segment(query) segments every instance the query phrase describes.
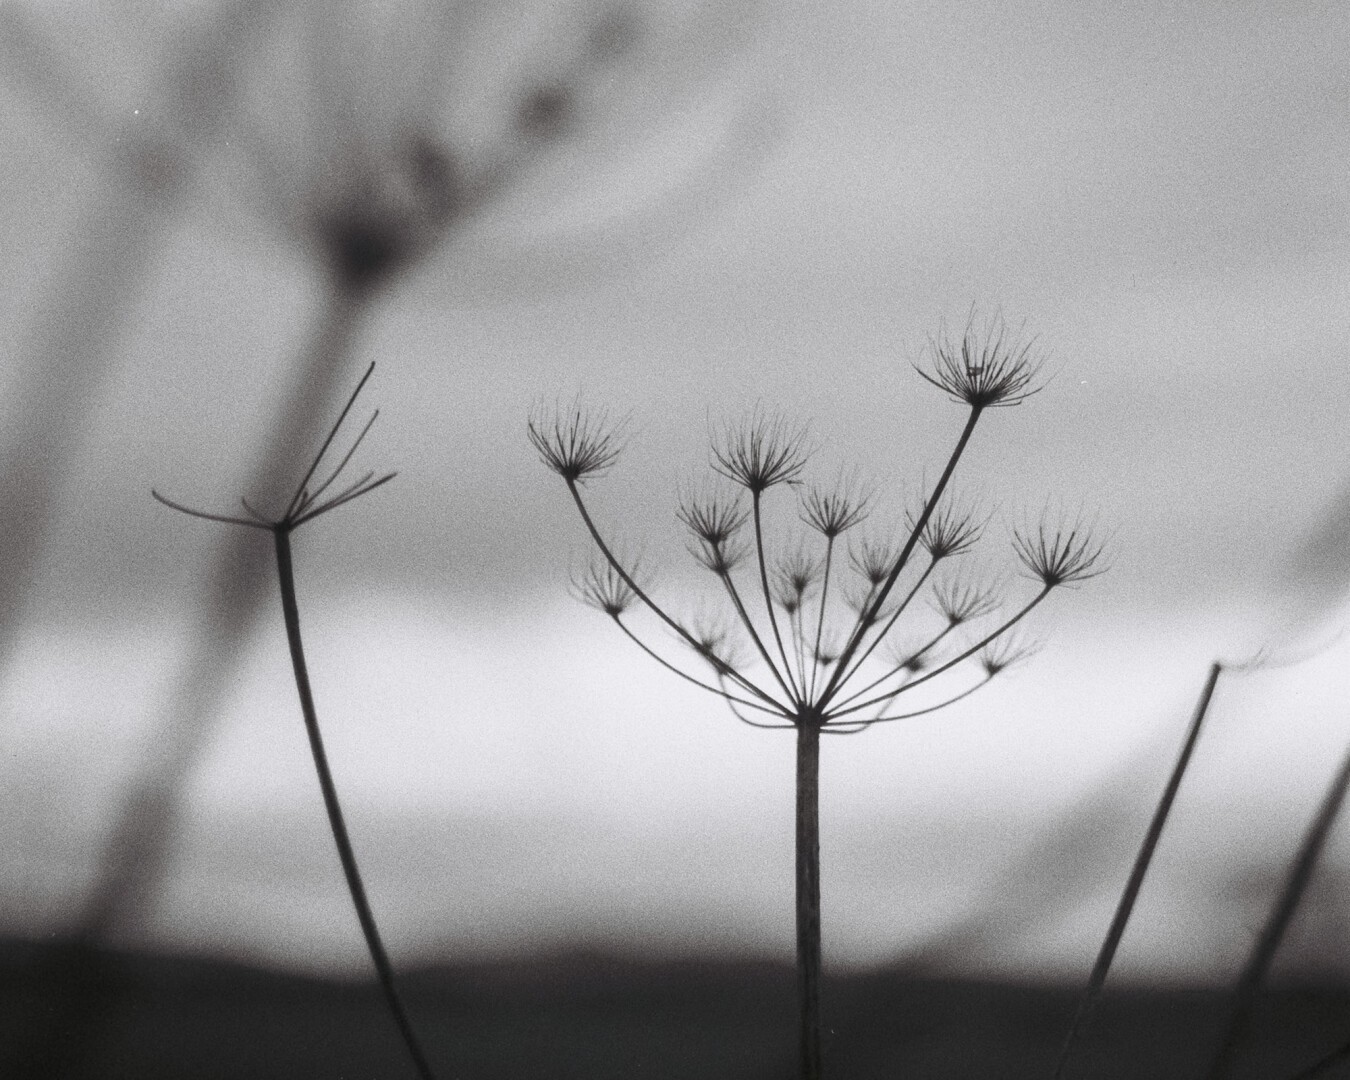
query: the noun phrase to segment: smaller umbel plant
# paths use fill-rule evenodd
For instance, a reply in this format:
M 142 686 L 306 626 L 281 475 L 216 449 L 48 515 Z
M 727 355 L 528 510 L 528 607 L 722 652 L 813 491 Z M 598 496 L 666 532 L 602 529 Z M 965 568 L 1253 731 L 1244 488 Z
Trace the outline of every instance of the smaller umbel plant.
M 966 422 L 936 484 L 892 533 L 853 539 L 872 509 L 872 495 L 847 475 L 828 487 L 802 483 L 809 455 L 806 429 L 759 409 L 715 435 L 711 452 L 712 482 L 682 494 L 675 516 L 687 531 L 689 551 L 715 581 L 725 607 L 692 620 L 654 601 L 645 568 L 619 554 L 597 525 L 583 495 L 584 484 L 609 470 L 622 451 L 619 427 L 579 409 L 535 409 L 527 435 L 545 464 L 563 479 L 597 552 L 572 584 L 580 599 L 604 613 L 656 663 L 725 701 L 738 719 L 756 727 L 796 732 L 796 928 L 800 1076 L 815 1080 L 822 1075 L 820 992 L 821 944 L 818 806 L 820 735 L 848 734 L 937 711 L 970 695 L 1032 651 L 1013 631 L 1052 592 L 1102 573 L 1101 547 L 1082 524 L 1045 518 L 1012 534 L 1012 548 L 1033 585 L 1030 594 L 1008 609 L 991 588 L 943 568 L 977 543 L 985 525 L 946 489 L 983 412 L 1018 404 L 1039 390 L 1040 361 L 997 320 L 981 334 L 971 323 L 958 341 L 941 333 L 930 342 L 927 364 L 915 366 L 921 376 L 967 408 Z M 797 488 L 801 531 L 772 537 L 765 506 L 777 489 Z M 662 647 L 629 616 L 644 607 L 694 656 Z M 919 599 L 925 591 L 938 620 L 917 632 Z
M 322 740 L 301 637 L 290 537 L 297 528 L 375 490 L 394 478 L 395 474 L 367 472 L 355 479 L 339 482 L 352 458 L 378 416 L 377 409 L 335 467 L 318 483 L 315 477 L 328 450 L 374 368 L 372 363 L 358 384 L 296 488 L 281 517 L 272 520 L 257 512 L 247 499 L 240 500 L 245 516 L 214 514 L 190 508 L 153 491 L 153 496 L 164 505 L 197 518 L 268 532 L 272 536 L 288 644 L 305 727 L 329 821 L 350 894 L 388 1008 L 421 1080 L 434 1080 L 434 1074 L 414 1032 L 394 981 L 392 967 L 380 936 L 355 857 Z

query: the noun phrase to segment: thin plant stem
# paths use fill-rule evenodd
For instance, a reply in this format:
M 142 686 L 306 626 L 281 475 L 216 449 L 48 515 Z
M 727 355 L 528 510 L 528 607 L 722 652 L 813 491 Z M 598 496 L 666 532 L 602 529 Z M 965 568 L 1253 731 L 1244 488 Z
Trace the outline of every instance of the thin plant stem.
M 634 642 L 640 649 L 659 664 L 686 681 L 721 697 L 729 703 L 734 703 L 775 715 L 781 715 L 780 710 L 747 700 L 730 693 L 724 688 L 720 689 L 704 682 L 685 672 L 657 653 L 643 641 L 617 616 L 610 616 L 628 638 Z M 719 679 L 731 678 L 739 680 L 741 678 L 730 665 L 726 665 L 727 671 L 718 670 Z
M 301 636 L 288 524 L 283 522 L 272 529 L 287 639 L 305 726 L 330 825 L 354 907 L 388 1006 L 420 1077 L 424 1080 L 434 1080 L 434 1075 L 414 1033 L 394 982 L 392 969 L 369 904 L 342 813 L 323 744 L 308 674 Z
M 795 648 L 798 676 L 804 686 L 806 682 L 805 635 L 800 604 L 789 616 L 789 625 Z
M 813 663 L 811 667 L 809 697 L 814 698 L 817 678 L 821 665 L 819 661 L 832 563 L 832 556 L 834 544 L 834 537 L 830 535 L 827 539 L 826 555 L 824 567 L 814 648 L 812 654 Z M 804 675 L 802 684 L 806 684 Z
M 769 620 L 783 665 L 784 673 L 789 685 L 787 689 L 790 698 L 798 702 L 806 690 L 797 688 L 777 621 L 768 580 L 762 529 L 761 491 L 754 491 L 752 497 L 752 511 L 760 582 Z M 770 667 L 777 669 L 770 661 Z
M 1237 1048 L 1249 1025 L 1257 995 L 1308 885 L 1350 785 L 1350 750 L 1347 750 L 1291 866 L 1283 889 L 1252 951 L 1234 994 L 1234 1007 L 1222 1041 L 1207 1075 L 1207 1080 L 1223 1080 L 1230 1075 Z
M 1053 1074 L 1054 1080 L 1062 1080 L 1077 1038 L 1096 1006 L 1116 953 L 1195 747 L 1223 666 L 1217 660 L 1210 667 L 1179 755 L 1165 787 L 1137 856 L 1064 1042 Z
M 819 820 L 819 725 L 809 716 L 797 720 L 796 783 L 796 907 L 797 979 L 799 1018 L 799 1080 L 820 1080 L 822 1072 L 821 1018 L 820 1009 L 821 947 Z

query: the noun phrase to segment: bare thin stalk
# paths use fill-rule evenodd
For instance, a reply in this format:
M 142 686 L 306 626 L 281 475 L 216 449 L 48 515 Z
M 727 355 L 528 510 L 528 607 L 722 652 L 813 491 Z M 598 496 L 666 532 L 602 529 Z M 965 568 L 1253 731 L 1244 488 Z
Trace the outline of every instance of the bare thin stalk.
M 797 689 L 795 682 L 775 614 L 771 591 L 769 587 L 763 539 L 761 506 L 762 492 L 755 490 L 752 496 L 752 511 L 759 575 L 764 599 L 770 623 L 789 686 L 788 691 L 789 697 L 795 701 L 800 701 L 805 688 Z M 770 662 L 770 668 L 776 667 Z
M 789 616 L 790 630 L 794 642 L 799 679 L 804 686 L 806 682 L 805 635 L 800 604 Z
M 1165 787 L 1137 856 L 1064 1042 L 1053 1074 L 1054 1080 L 1062 1080 L 1078 1035 L 1089 1019 L 1098 1001 L 1118 948 L 1196 744 L 1223 666 L 1216 661 L 1210 667 L 1179 755 Z
M 1234 1007 L 1222 1041 L 1207 1075 L 1207 1080 L 1225 1080 L 1230 1074 L 1237 1047 L 1246 1032 L 1257 995 L 1312 876 L 1350 785 L 1350 750 L 1348 750 L 1313 820 L 1291 867 L 1283 889 L 1252 952 L 1234 994 Z
M 300 629 L 288 525 L 284 523 L 273 529 L 275 552 L 288 643 L 305 726 L 330 825 L 354 907 L 388 1006 L 420 1077 L 424 1080 L 436 1080 L 414 1033 L 394 982 L 392 968 L 381 940 L 352 848 L 324 748 L 309 680 Z
M 820 1004 L 821 942 L 819 822 L 819 725 L 810 718 L 800 718 L 797 723 L 796 781 L 796 904 L 797 980 L 799 1015 L 799 1080 L 822 1080 L 822 1041 Z
M 828 594 L 834 542 L 834 536 L 827 536 L 827 544 L 814 647 L 812 653 L 813 662 L 811 667 L 809 697 L 814 699 L 817 677 L 821 669 L 821 664 L 819 659 Z M 805 685 L 805 675 L 802 683 Z
M 782 715 L 778 709 L 749 701 L 704 682 L 685 672 L 657 653 L 637 636 L 620 618 L 612 617 L 621 630 L 646 654 L 668 670 L 690 683 L 720 696 L 730 704 L 735 703 L 776 715 Z M 742 678 L 730 665 L 726 665 L 726 672 L 719 671 L 719 678 L 730 677 L 738 681 Z

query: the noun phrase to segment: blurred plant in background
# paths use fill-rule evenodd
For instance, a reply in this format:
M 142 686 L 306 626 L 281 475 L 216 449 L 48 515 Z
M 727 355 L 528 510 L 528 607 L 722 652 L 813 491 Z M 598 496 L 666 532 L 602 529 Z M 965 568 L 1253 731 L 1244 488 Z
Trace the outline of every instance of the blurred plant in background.
M 0 441 L 0 665 L 8 665 L 25 621 L 26 595 L 44 553 L 52 507 L 79 435 L 97 407 L 108 367 L 105 352 L 178 212 L 205 199 L 221 230 L 257 231 L 281 239 L 298 253 L 297 267 L 320 284 L 318 310 L 298 314 L 310 327 L 307 345 L 290 363 L 262 445 L 239 450 L 252 464 L 245 491 L 262 514 L 279 514 L 288 494 L 287 466 L 313 453 L 325 417 L 360 350 L 361 333 L 381 297 L 438 255 L 454 259 L 453 238 L 498 214 L 526 218 L 541 232 L 628 154 L 646 154 L 645 134 L 670 123 L 667 112 L 704 96 L 758 98 L 757 83 L 720 77 L 739 65 L 753 25 L 750 6 L 678 2 L 467 4 L 426 0 L 393 3 L 227 0 L 186 9 L 110 3 L 57 12 L 14 2 L 0 7 L 0 50 L 9 90 L 44 114 L 55 138 L 73 142 L 101 170 L 102 182 L 78 213 L 69 252 L 20 346 Z M 195 635 L 163 697 L 163 720 L 110 825 L 101 865 L 69 937 L 79 948 L 134 931 L 150 913 L 181 791 L 236 676 L 240 654 L 265 594 L 266 550 L 247 529 L 223 535 L 202 574 Z M 658 222 L 684 183 L 700 190 L 703 203 L 759 159 L 764 140 L 740 126 L 753 110 L 731 109 L 727 127 L 710 130 L 679 178 L 636 204 Z M 131 75 L 110 63 L 119 31 L 133 58 Z
M 0 35 L 13 84 L 103 165 L 107 178 L 74 231 L 80 244 L 21 355 L 19 380 L 0 457 L 6 513 L 0 525 L 5 574 L 0 574 L 0 648 L 12 648 L 66 458 L 98 394 L 103 348 L 116 332 L 116 320 L 154 257 L 156 238 L 170 215 L 200 188 L 224 216 L 253 215 L 293 243 L 324 287 L 308 345 L 291 366 L 265 445 L 253 451 L 249 498 L 265 513 L 285 501 L 284 464 L 312 451 L 318 435 L 312 417 L 325 415 L 359 348 L 360 333 L 379 297 L 472 223 L 523 197 L 545 204 L 535 221 L 546 224 L 623 150 L 641 152 L 634 135 L 680 101 L 731 93 L 718 72 L 736 66 L 751 27 L 748 7 L 657 2 L 467 5 L 421 0 L 387 4 L 301 0 L 275 5 L 241 1 L 180 13 L 145 78 L 144 101 L 128 114 L 98 97 L 100 80 L 63 52 L 40 10 L 12 3 L 1 10 Z M 262 594 L 259 553 L 248 536 L 223 538 L 204 580 L 201 632 L 167 696 L 165 735 L 129 801 L 80 934 L 97 937 L 122 919 L 141 917 L 144 900 L 121 874 L 131 865 L 146 886 L 156 878 L 147 869 L 163 846 L 170 805 L 232 678 L 233 666 Z M 687 164 L 690 179 L 707 171 L 725 180 L 754 161 L 764 145 L 742 130 L 709 132 L 705 159 Z M 136 31 L 146 14 L 112 5 L 97 17 Z M 667 192 L 654 192 L 648 211 L 659 218 Z

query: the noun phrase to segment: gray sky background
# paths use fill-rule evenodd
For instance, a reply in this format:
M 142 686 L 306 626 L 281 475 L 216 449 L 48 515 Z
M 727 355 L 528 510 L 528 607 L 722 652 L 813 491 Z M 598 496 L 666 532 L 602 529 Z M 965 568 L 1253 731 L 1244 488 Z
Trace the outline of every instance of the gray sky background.
M 666 63 L 617 69 L 581 133 L 384 297 L 358 351 L 379 364 L 367 401 L 383 410 L 365 458 L 401 471 L 395 483 L 298 540 L 299 573 L 343 792 L 374 835 L 396 941 L 430 941 L 449 952 L 577 933 L 656 939 L 671 948 L 789 949 L 790 749 L 642 668 L 600 618 L 565 599 L 566 572 L 585 539 L 560 482 L 538 464 L 523 435 L 530 404 L 576 394 L 632 416 L 630 450 L 592 494 L 603 521 L 685 570 L 673 509 L 677 482 L 705 465 L 708 424 L 761 402 L 809 419 L 822 445 L 818 477 L 855 462 L 895 498 L 940 468 L 963 417 L 908 366 L 937 325 L 998 309 L 1039 337 L 1056 375 L 1042 395 L 983 421 L 957 479 L 993 511 L 985 565 L 1006 568 L 1005 525 L 1047 503 L 1095 514 L 1111 538 L 1112 574 L 1054 600 L 1045 655 L 987 698 L 939 722 L 826 747 L 827 952 L 865 963 L 902 953 L 968 907 L 1054 816 L 1124 768 L 1126 825 L 1101 843 L 1101 880 L 1067 924 L 1013 923 L 988 963 L 1083 965 L 1208 659 L 1256 641 L 1284 595 L 1336 607 L 1349 577 L 1344 549 L 1308 555 L 1308 540 L 1345 499 L 1350 185 L 1350 12 L 1341 4 L 1206 3 L 765 4 L 742 29 L 680 15 L 672 0 Z M 5 700 L 11 743 L 5 786 L 27 871 L 4 900 L 11 927 L 52 921 L 78 888 L 107 798 L 153 728 L 145 714 L 191 623 L 191 585 L 211 532 L 152 503 L 150 484 L 200 505 L 230 506 L 285 366 L 316 316 L 316 275 L 270 214 L 267 184 L 243 173 L 237 143 L 219 149 L 107 349 L 114 366 L 89 414 Z M 160 940 L 254 952 L 309 966 L 355 964 L 275 626 L 267 626 L 196 784 Z M 1196 895 L 1222 889 L 1287 846 L 1341 747 L 1344 649 L 1306 674 L 1271 673 L 1224 692 L 1225 724 L 1195 782 L 1133 963 L 1211 972 L 1241 955 L 1242 917 L 1199 936 Z M 57 118 L 15 92 L 0 100 L 0 343 L 12 381 L 78 217 L 108 178 Z M 61 6 L 51 16 L 115 110 L 132 108 L 159 26 L 147 8 Z M 492 133 L 493 80 L 549 67 L 565 36 L 520 37 L 535 9 L 520 4 L 508 29 L 451 44 L 465 130 Z M 279 104 L 260 131 L 284 142 L 288 112 Z M 332 905 L 331 926 L 308 917 L 316 895 Z M 586 5 L 554 5 L 565 27 Z

